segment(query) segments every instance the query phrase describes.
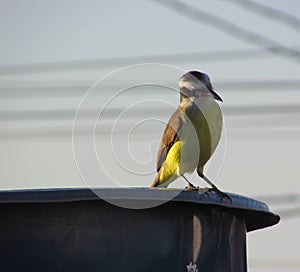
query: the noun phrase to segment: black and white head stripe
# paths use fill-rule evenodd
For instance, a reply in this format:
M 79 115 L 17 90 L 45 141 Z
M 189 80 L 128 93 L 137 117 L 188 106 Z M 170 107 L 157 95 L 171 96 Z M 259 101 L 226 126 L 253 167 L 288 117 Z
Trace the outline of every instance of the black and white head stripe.
M 185 89 L 184 94 L 190 93 L 189 97 L 194 91 L 200 92 L 199 91 L 204 94 L 210 94 L 217 100 L 222 101 L 222 99 L 213 89 L 209 76 L 205 73 L 198 71 L 189 71 L 182 76 L 179 81 L 179 86 L 181 90 Z

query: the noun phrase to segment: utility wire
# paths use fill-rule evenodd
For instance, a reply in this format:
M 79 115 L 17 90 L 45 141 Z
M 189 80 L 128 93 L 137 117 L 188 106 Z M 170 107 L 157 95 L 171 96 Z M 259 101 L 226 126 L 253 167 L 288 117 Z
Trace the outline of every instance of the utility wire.
M 288 218 L 299 217 L 300 215 L 300 207 L 292 207 L 294 208 L 289 208 L 278 210 L 275 212 L 277 213 L 283 218 Z
M 282 218 L 286 219 L 290 218 L 299 217 L 300 215 L 300 194 L 298 193 L 290 193 L 286 194 L 279 194 L 260 196 L 256 196 L 253 198 L 258 199 L 259 199 L 265 202 L 269 205 L 275 206 L 276 205 L 292 205 L 292 207 L 283 208 L 279 209 L 280 208 L 274 209 L 278 215 L 279 214 Z
M 47 120 L 58 119 L 58 120 L 74 118 L 76 108 L 72 109 L 34 110 L 30 109 L 26 110 L 0 110 L 0 121 L 27 120 L 38 120 L 43 119 Z M 271 115 L 278 114 L 300 114 L 300 104 L 289 104 L 287 105 L 260 105 L 228 106 L 224 106 L 223 109 L 224 114 L 228 116 L 255 116 L 265 114 Z M 127 118 L 131 118 L 145 116 L 149 116 L 149 112 L 144 108 L 139 108 L 131 111 L 126 114 Z M 111 109 L 107 109 L 105 116 L 103 114 L 103 118 L 114 118 L 119 115 L 123 108 L 115 108 Z M 160 116 L 169 115 L 170 111 L 170 108 L 157 107 L 155 110 L 155 115 Z M 90 110 L 85 110 L 82 116 L 85 118 L 89 118 L 94 115 L 95 111 L 100 111 L 100 109 L 92 109 Z
M 247 42 L 255 45 L 270 52 L 286 57 L 298 63 L 300 60 L 300 51 L 292 48 L 287 47 L 262 35 L 253 32 L 242 28 L 231 22 L 215 15 L 188 5 L 178 0 L 151 0 L 157 3 L 165 6 L 174 10 L 180 14 L 198 22 L 207 24 L 216 28 L 236 38 Z
M 256 199 L 260 199 L 265 202 L 272 205 L 281 204 L 294 204 L 298 202 L 300 203 L 300 194 L 294 193 L 291 193 L 287 194 L 273 195 L 257 196 L 253 197 Z
M 0 86 L 0 98 L 24 98 L 41 97 L 45 98 L 50 97 L 63 97 L 82 96 L 93 83 L 94 82 L 83 80 L 74 85 L 74 81 L 67 82 L 63 85 L 55 84 L 54 86 L 52 81 L 49 85 L 45 84 L 47 82 L 41 82 L 45 85 L 40 84 L 29 86 L 28 85 L 24 86 Z M 251 90 L 251 92 L 258 91 L 260 92 L 265 91 L 285 91 L 289 90 L 296 91 L 300 91 L 300 80 L 289 79 L 291 80 L 243 80 L 215 81 L 213 84 L 217 90 L 221 90 L 223 93 L 228 92 L 238 92 L 247 90 Z M 104 92 L 111 92 L 111 90 L 119 90 L 124 88 L 124 86 L 115 84 L 117 85 L 109 85 L 101 90 L 101 95 Z M 165 84 L 170 85 L 167 81 Z
M 281 49 L 281 46 L 273 46 L 259 49 L 246 49 L 226 50 L 222 50 L 202 52 L 178 53 L 170 54 L 149 55 L 145 55 L 125 57 L 118 57 L 98 59 L 74 60 L 59 62 L 29 63 L 25 64 L 7 65 L 0 66 L 0 76 L 8 76 L 22 74 L 27 74 L 51 72 L 53 73 L 58 72 L 100 69 L 117 67 L 136 64 L 137 63 L 157 63 L 180 64 L 200 62 L 242 61 L 249 59 L 253 60 L 255 58 L 269 58 L 274 56 L 266 52 L 275 52 Z M 294 46 L 291 50 L 295 50 L 299 46 Z
M 0 66 L 0 76 L 37 73 L 52 72 L 58 72 L 65 71 L 95 69 L 117 67 L 135 64 L 138 63 L 168 63 L 172 64 L 181 63 L 193 63 L 198 61 L 205 62 L 212 62 L 229 61 L 250 59 L 268 57 L 273 56 L 266 54 L 266 51 L 275 51 L 280 49 L 276 47 L 266 48 L 264 50 L 258 49 L 228 50 L 215 51 L 182 53 L 168 54 L 148 55 L 124 57 L 118 57 L 98 59 L 88 60 L 76 60 L 61 62 L 35 63 L 11 65 Z
M 223 89 L 230 90 L 246 90 L 257 91 L 268 90 L 272 91 L 277 90 L 300 90 L 300 80 L 275 80 L 271 79 L 273 80 L 251 80 L 245 81 L 247 80 L 225 81 L 215 82 L 214 85 L 218 85 L 219 86 Z
M 0 135 L 0 139 L 7 139 L 29 137 L 27 138 L 44 137 L 52 138 L 61 137 L 67 137 L 72 135 L 72 118 L 67 122 L 59 122 L 46 125 L 45 126 L 44 122 L 42 127 L 41 124 L 31 124 L 26 125 L 10 127 L 6 128 L 1 124 Z M 293 130 L 287 131 L 277 130 L 281 133 L 274 133 L 274 130 L 271 134 L 265 133 L 260 133 L 260 130 L 254 129 L 256 133 L 250 134 L 246 133 L 242 130 L 235 131 L 233 135 L 230 136 L 231 139 L 246 141 L 251 140 L 251 142 L 254 140 L 264 141 L 277 140 L 294 140 L 298 141 L 300 135 L 298 130 Z M 145 140 L 145 135 L 153 135 L 154 138 L 161 134 L 161 130 L 145 129 L 141 130 L 137 130 L 136 134 L 141 135 L 135 141 L 144 142 Z M 118 133 L 114 135 L 119 135 L 122 142 L 128 135 L 129 131 L 127 122 L 123 126 L 118 128 Z M 101 130 L 97 131 L 96 135 L 100 137 L 105 135 L 111 136 L 112 133 L 111 126 L 103 126 Z M 89 136 L 89 132 L 90 130 L 86 127 L 82 126 L 76 133 L 78 133 L 82 136 Z M 277 211 L 281 216 L 281 211 Z
M 298 31 L 300 31 L 300 19 L 287 13 L 282 11 L 283 10 L 276 9 L 272 7 L 250 0 L 226 0 L 226 2 L 231 2 L 248 10 L 250 9 L 266 17 L 268 17 L 276 21 L 276 22 L 280 21 Z

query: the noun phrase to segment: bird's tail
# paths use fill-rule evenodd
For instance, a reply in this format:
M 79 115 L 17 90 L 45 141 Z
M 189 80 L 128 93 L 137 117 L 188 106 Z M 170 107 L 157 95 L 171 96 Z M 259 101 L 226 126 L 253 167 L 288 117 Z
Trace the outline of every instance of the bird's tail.
M 159 172 L 151 185 L 151 189 L 152 188 L 159 186 Z
M 156 177 L 151 185 L 151 188 L 157 187 L 162 188 L 167 188 L 171 182 L 172 182 L 178 177 L 174 175 L 169 178 L 170 179 L 165 180 L 161 180 L 160 176 L 160 172 L 159 171 Z

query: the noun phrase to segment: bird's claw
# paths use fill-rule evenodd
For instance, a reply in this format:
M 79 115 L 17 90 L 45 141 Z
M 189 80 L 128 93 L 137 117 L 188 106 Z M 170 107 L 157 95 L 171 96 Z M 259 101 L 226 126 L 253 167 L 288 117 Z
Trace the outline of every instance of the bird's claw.
M 232 205 L 232 200 L 230 196 L 226 193 L 223 192 L 216 188 L 209 188 L 205 193 L 205 194 L 209 194 L 207 193 L 212 191 L 216 193 L 222 200 L 225 199 L 229 200 Z
M 194 186 L 194 185 L 190 183 L 191 184 L 189 184 L 184 188 L 187 190 L 198 190 L 201 188 L 198 186 Z

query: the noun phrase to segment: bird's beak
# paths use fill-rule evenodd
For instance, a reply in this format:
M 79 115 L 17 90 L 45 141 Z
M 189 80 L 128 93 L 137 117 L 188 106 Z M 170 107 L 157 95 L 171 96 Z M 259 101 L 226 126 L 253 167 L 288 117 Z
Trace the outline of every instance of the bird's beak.
M 215 99 L 220 101 L 223 102 L 223 100 L 212 88 L 210 91 L 213 95 L 213 96 Z

